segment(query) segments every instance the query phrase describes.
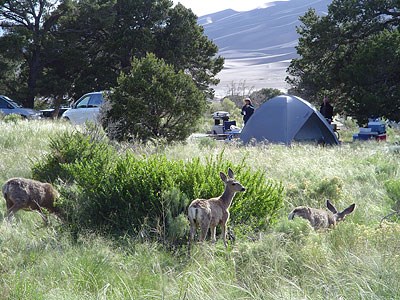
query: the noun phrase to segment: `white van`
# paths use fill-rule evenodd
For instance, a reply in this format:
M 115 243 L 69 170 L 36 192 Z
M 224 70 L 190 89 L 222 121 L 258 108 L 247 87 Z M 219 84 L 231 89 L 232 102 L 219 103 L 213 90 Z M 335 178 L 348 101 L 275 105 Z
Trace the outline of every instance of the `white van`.
M 88 93 L 84 95 L 72 104 L 71 108 L 70 108 L 63 113 L 62 118 L 69 121 L 73 124 L 79 125 L 85 123 L 86 121 L 97 122 L 99 115 L 100 111 L 100 107 L 103 102 L 103 92 L 91 92 L 93 93 Z

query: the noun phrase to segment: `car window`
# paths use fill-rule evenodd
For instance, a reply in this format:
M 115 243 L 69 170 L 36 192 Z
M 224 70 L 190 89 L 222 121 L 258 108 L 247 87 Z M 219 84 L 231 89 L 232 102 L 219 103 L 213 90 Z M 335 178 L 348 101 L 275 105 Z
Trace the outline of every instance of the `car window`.
M 10 107 L 8 106 L 9 104 L 8 102 L 1 98 L 0 99 L 0 108 L 2 109 L 6 109 Z
M 95 94 L 91 95 L 89 103 L 89 107 L 99 107 L 102 103 L 102 95 L 100 94 Z
M 90 99 L 90 95 L 86 95 L 88 96 L 84 96 L 76 105 L 76 108 L 84 108 L 88 107 L 88 104 Z

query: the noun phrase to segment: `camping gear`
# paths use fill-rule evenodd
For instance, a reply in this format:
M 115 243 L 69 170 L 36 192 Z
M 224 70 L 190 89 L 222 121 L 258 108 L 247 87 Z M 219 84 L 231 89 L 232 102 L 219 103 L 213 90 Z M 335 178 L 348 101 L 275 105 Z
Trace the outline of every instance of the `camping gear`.
M 353 134 L 353 141 L 359 140 L 363 141 L 367 140 L 374 139 L 378 141 L 386 141 L 386 125 L 378 118 L 374 119 L 369 119 L 369 121 L 367 125 L 367 127 L 363 127 L 359 128 L 359 133 Z
M 246 144 L 254 140 L 258 142 L 265 141 L 275 143 L 282 143 L 289 145 L 293 142 L 315 142 L 324 144 L 336 145 L 340 143 L 331 126 L 321 113 L 313 106 L 308 102 L 299 97 L 290 95 L 279 95 L 265 102 L 256 110 L 243 129 L 240 136 L 241 140 Z
M 230 116 L 228 112 L 222 111 L 218 111 L 213 113 L 214 125 L 213 125 L 211 133 L 213 138 L 220 139 L 227 139 L 229 140 L 233 138 L 238 137 L 241 131 L 241 129 L 240 128 L 236 126 L 236 121 L 232 120 L 230 122 L 229 118 Z

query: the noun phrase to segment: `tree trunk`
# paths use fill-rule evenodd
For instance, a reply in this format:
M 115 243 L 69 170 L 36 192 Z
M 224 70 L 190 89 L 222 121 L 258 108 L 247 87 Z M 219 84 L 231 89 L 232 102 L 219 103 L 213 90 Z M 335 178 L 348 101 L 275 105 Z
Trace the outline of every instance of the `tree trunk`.
M 27 96 L 25 100 L 25 107 L 30 108 L 34 108 L 34 100 L 36 93 L 36 88 L 39 72 L 40 74 L 40 47 L 36 47 L 32 54 L 32 58 L 30 64 L 29 74 L 28 81 L 28 87 Z

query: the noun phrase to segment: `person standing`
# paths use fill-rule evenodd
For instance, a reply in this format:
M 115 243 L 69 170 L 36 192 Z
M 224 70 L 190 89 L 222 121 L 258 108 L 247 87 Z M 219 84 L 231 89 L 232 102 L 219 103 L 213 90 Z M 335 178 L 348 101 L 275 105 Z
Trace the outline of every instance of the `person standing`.
M 243 115 L 243 119 L 245 125 L 247 122 L 250 118 L 254 112 L 254 107 L 252 103 L 250 98 L 248 96 L 244 101 L 245 103 L 243 107 L 242 106 L 241 114 Z
M 321 105 L 320 109 L 320 113 L 330 122 L 332 122 L 333 118 L 333 107 L 329 102 L 329 101 L 327 97 L 324 97 L 323 102 Z

